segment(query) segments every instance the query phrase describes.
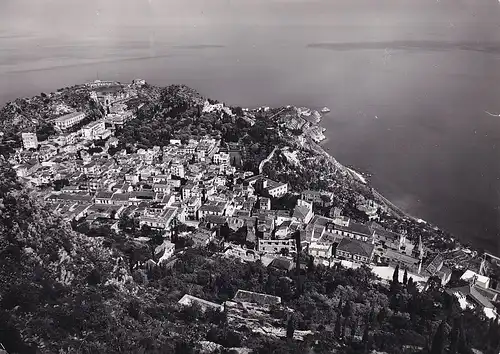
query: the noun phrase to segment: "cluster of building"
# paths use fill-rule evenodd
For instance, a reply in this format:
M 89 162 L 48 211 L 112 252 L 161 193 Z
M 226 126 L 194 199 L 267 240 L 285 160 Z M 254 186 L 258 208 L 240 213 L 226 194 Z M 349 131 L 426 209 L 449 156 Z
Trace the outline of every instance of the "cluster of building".
M 23 147 L 17 151 L 11 159 L 17 174 L 31 184 L 37 186 L 49 185 L 57 180 L 74 179 L 83 167 L 83 172 L 92 171 L 97 167 L 93 164 L 88 165 L 90 155 L 86 151 L 93 147 L 97 141 L 107 141 L 103 147 L 106 152 L 109 147 L 118 146 L 118 141 L 114 136 L 116 129 L 134 116 L 134 112 L 127 108 L 127 102 L 137 96 L 137 85 L 143 85 L 142 81 L 136 79 L 133 84 L 124 86 L 114 82 L 97 81 L 86 85 L 92 88 L 91 95 L 97 103 L 107 108 L 107 113 L 104 118 L 82 125 L 87 116 L 86 112 L 71 112 L 55 118 L 52 122 L 58 133 L 44 141 L 39 141 L 36 134 L 32 132 L 25 132 L 21 134 Z
M 421 280 L 436 276 L 444 285 L 450 280 L 451 272 L 440 256 L 428 257 L 421 241 L 416 244 L 408 240 L 404 232 L 397 233 L 386 230 L 377 223 L 377 211 L 380 205 L 371 200 L 358 200 L 358 208 L 368 215 L 370 222 L 365 224 L 356 222 L 342 215 L 342 211 L 332 205 L 335 196 L 331 192 L 307 190 L 300 194 L 293 210 L 276 208 L 276 200 L 291 192 L 288 184 L 236 168 L 234 161 L 241 157 L 238 146 L 223 146 L 220 140 L 208 137 L 183 142 L 173 139 L 160 146 L 129 153 L 122 149 L 109 159 L 108 151 L 120 143 L 114 136 L 115 127 L 125 123 L 134 114 L 126 109 L 126 102 L 136 96 L 134 88 L 145 84 L 140 79 L 125 88 L 117 83 L 97 81 L 88 85 L 94 90 L 91 96 L 107 111 L 106 118 L 88 123 L 77 131 L 70 129 L 86 118 L 84 113 L 76 112 L 58 118 L 53 122 L 60 130 L 60 134 L 40 143 L 34 133 L 22 133 L 24 149 L 20 149 L 13 157 L 17 174 L 31 184 L 40 188 L 51 209 L 67 220 L 86 221 L 94 223 L 106 220 L 118 228 L 120 218 L 125 215 L 138 221 L 139 225 L 161 230 L 168 242 L 177 224 L 186 224 L 196 230 L 188 235 L 199 245 L 207 245 L 226 227 L 244 238 L 247 247 L 235 244 L 226 244 L 224 254 L 247 261 L 266 260 L 266 264 L 283 268 L 293 267 L 293 262 L 287 262 L 297 251 L 298 246 L 313 256 L 316 263 L 328 265 L 338 262 L 351 266 L 364 264 L 392 267 L 398 266 Z M 160 250 L 163 261 L 173 254 L 173 243 L 165 243 Z M 315 206 L 332 208 L 329 217 L 314 214 Z M 203 110 L 224 110 L 224 105 L 206 103 Z M 102 149 L 95 149 L 98 140 Z

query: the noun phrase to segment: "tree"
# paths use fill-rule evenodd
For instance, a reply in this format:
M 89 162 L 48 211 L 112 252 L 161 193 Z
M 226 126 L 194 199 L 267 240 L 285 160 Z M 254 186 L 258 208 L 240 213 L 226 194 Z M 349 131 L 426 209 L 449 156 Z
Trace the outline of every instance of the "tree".
M 39 141 L 43 141 L 47 140 L 50 136 L 57 134 L 53 124 L 44 122 L 38 127 L 37 126 L 36 133 L 37 138 Z
M 293 339 L 293 337 L 295 329 L 295 323 L 294 319 L 291 315 L 289 319 L 288 318 L 287 329 L 286 334 L 287 338 Z
M 393 275 L 392 282 L 395 283 L 399 283 L 399 265 L 396 265 Z
M 297 281 L 296 279 L 297 284 L 296 289 L 297 295 L 301 294 L 303 289 L 301 276 L 300 273 L 300 264 L 301 244 L 301 238 L 300 231 L 298 230 L 296 231 L 295 231 L 293 236 L 294 236 L 296 247 L 296 275 Z
M 408 274 L 407 269 L 405 269 L 403 279 L 403 284 L 406 285 L 407 285 L 408 281 Z
M 175 343 L 175 354 L 190 354 L 195 352 L 194 350 L 194 346 L 193 344 L 189 342 L 190 343 L 180 340 L 179 341 Z
M 455 319 L 453 323 L 453 326 L 450 335 L 450 339 L 449 354 L 456 354 L 458 353 L 458 349 L 460 332 L 459 324 L 457 319 Z
M 495 319 L 491 319 L 489 324 L 488 333 L 488 343 L 491 350 L 495 352 L 498 352 L 498 348 L 500 344 L 499 335 L 499 334 L 498 315 Z
M 407 288 L 409 292 L 410 292 L 410 291 L 414 285 L 413 277 L 409 277 L 408 281 L 407 282 Z
M 243 109 L 240 107 L 238 106 L 233 108 L 235 114 L 240 117 L 244 115 Z
M 397 265 L 394 271 L 390 289 L 393 294 L 397 292 L 399 289 L 399 284 L 400 286 L 399 279 L 399 265 Z
M 350 330 L 350 334 L 351 340 L 354 340 L 354 336 L 355 337 L 358 325 L 357 321 L 355 320 L 351 322 Z
M 52 183 L 54 183 L 54 190 L 56 191 L 60 191 L 63 187 L 71 185 L 68 179 L 58 179 L 60 180 L 56 180 Z
M 369 331 L 369 323 L 370 322 L 366 321 L 363 334 L 362 341 L 364 348 L 365 354 L 367 351 L 368 353 L 371 348 L 370 338 Z
M 387 316 L 387 311 L 384 306 L 378 313 L 377 316 L 377 320 L 380 325 L 382 325 L 385 320 Z
M 307 272 L 310 273 L 314 272 L 315 268 L 314 261 L 314 256 L 310 255 L 308 258 L 307 268 Z
M 430 352 L 430 354 L 442 354 L 444 349 L 445 335 L 445 320 L 441 321 L 434 335 L 432 340 L 432 344 Z
M 342 299 L 340 299 L 338 304 L 337 307 L 337 312 L 340 314 L 342 312 L 343 306 Z
M 336 338 L 340 338 L 341 336 L 341 315 L 339 311 L 337 314 L 337 316 L 334 329 L 334 333 Z
M 347 301 L 344 306 L 342 310 L 342 316 L 347 319 L 347 318 L 351 316 L 352 308 L 351 310 L 351 305 L 350 301 Z

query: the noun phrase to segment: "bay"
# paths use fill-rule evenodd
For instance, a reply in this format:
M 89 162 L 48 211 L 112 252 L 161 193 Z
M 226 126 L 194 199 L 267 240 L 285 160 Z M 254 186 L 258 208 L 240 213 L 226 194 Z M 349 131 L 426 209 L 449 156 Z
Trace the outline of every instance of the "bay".
M 477 246 L 499 254 L 500 212 L 500 119 L 485 112 L 500 114 L 500 2 L 492 0 L 272 0 L 150 1 L 128 0 L 51 1 L 3 0 L 0 5 L 0 105 L 19 96 L 30 96 L 98 78 L 124 81 L 142 78 L 155 85 L 180 83 L 192 86 L 204 95 L 235 105 L 252 107 L 264 105 L 279 106 L 290 104 L 315 108 L 330 107 L 332 111 L 322 119 L 329 137 L 324 147 L 341 162 L 373 175 L 372 184 L 383 194 L 407 211 L 444 229 Z

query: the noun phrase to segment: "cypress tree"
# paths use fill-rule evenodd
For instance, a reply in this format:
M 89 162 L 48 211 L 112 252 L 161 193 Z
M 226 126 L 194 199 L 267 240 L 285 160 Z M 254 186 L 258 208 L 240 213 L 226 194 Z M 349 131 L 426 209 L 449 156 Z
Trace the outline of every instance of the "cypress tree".
M 352 321 L 350 329 L 350 334 L 351 340 L 354 340 L 354 336 L 355 337 L 358 325 L 357 321 L 355 320 L 353 321 Z
M 371 312 L 368 314 L 367 322 L 368 324 L 372 324 L 375 320 L 375 312 L 373 308 L 369 311 Z
M 458 348 L 460 332 L 458 321 L 459 320 L 455 319 L 453 325 L 450 335 L 450 339 L 449 354 L 457 354 L 458 352 Z
M 499 329 L 498 316 L 494 319 L 492 319 L 491 323 L 491 327 L 489 330 L 489 345 L 492 350 L 492 352 L 498 353 L 500 348 L 500 336 Z
M 400 283 L 399 282 L 399 266 L 398 264 L 395 268 L 390 288 L 391 293 L 395 293 L 398 291 Z
M 350 301 L 347 301 L 344 306 L 342 310 L 342 316 L 346 318 L 350 317 L 352 311 L 351 306 L 351 305 Z
M 442 354 L 443 352 L 445 339 L 444 324 L 444 319 L 439 325 L 436 331 L 432 340 L 431 351 L 430 349 L 430 354 Z
M 295 330 L 295 326 L 294 321 L 292 317 L 290 317 L 288 321 L 286 334 L 287 338 L 293 339 L 293 335 Z
M 340 299 L 338 304 L 337 311 L 339 314 L 340 316 L 340 312 L 341 314 L 343 308 L 342 299 Z
M 395 283 L 399 283 L 399 265 L 396 265 L 393 275 L 393 277 L 392 282 Z
M 490 348 L 494 349 L 495 347 L 495 342 L 498 337 L 499 333 L 498 332 L 497 320 L 496 318 L 494 319 L 490 319 L 489 324 L 487 337 Z
M 308 273 L 314 272 L 315 268 L 314 261 L 314 256 L 309 256 L 308 260 L 307 269 Z
M 403 284 L 406 285 L 407 285 L 408 279 L 408 274 L 407 269 L 405 269 L 403 279 Z
M 464 327 L 463 321 L 463 317 L 460 318 L 459 329 L 459 334 L 458 349 L 459 353 L 468 353 L 469 351 L 467 340 Z
M 369 325 L 366 321 L 363 333 L 362 341 L 363 345 L 364 353 L 368 353 L 371 349 L 372 343 L 369 332 Z
M 337 316 L 336 321 L 334 329 L 334 334 L 336 338 L 340 338 L 341 334 L 341 316 L 339 311 L 337 314 Z
M 296 247 L 296 263 L 295 268 L 296 266 L 296 273 L 297 281 L 296 292 L 299 296 L 302 292 L 302 282 L 300 272 L 300 263 L 301 243 L 301 238 L 300 231 L 296 230 L 298 231 L 295 231 L 294 236 Z
M 366 348 L 367 345 L 369 340 L 369 323 L 367 320 L 365 323 L 363 334 L 362 341 Z
M 342 334 L 342 338 L 345 339 L 347 338 L 347 334 L 346 331 L 347 333 L 348 322 L 347 318 L 345 319 L 344 319 L 341 332 Z
M 377 317 L 377 321 L 378 321 L 380 325 L 382 325 L 386 317 L 387 313 L 385 308 L 383 308 L 378 312 Z

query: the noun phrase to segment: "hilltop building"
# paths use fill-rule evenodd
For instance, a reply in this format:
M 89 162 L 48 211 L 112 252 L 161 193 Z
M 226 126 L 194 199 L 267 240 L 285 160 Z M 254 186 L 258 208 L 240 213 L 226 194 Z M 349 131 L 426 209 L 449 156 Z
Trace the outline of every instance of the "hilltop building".
M 117 84 L 117 83 L 113 81 L 109 81 L 95 80 L 95 81 L 85 84 L 91 88 L 96 88 L 112 86 Z
M 83 120 L 86 116 L 87 115 L 83 112 L 72 112 L 74 113 L 67 114 L 58 118 L 57 117 L 54 121 L 55 126 L 63 130 L 71 127 L 77 124 Z
M 82 128 L 82 135 L 84 139 L 90 140 L 94 140 L 99 138 L 104 134 L 106 130 L 105 128 L 105 124 L 104 120 L 100 120 L 98 121 L 92 122 L 88 124 Z
M 22 137 L 23 145 L 25 149 L 37 149 L 38 147 L 38 141 L 37 137 L 35 133 L 22 133 Z

